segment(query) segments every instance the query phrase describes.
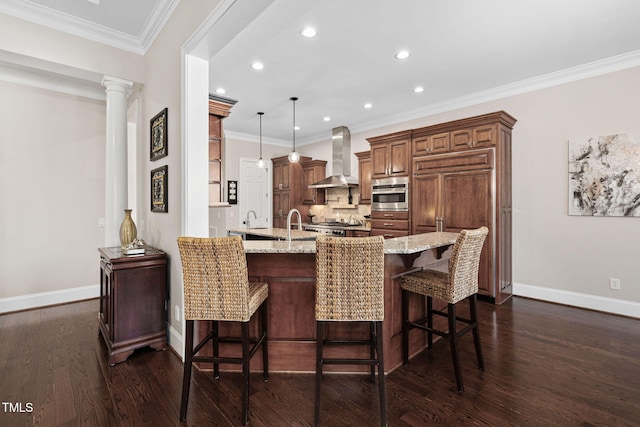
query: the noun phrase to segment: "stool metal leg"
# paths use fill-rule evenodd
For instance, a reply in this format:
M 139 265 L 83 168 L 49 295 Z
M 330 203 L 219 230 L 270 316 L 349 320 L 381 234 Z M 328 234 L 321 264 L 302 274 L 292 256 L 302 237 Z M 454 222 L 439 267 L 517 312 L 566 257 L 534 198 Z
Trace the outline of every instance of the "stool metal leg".
M 322 370 L 324 331 L 324 322 L 320 321 L 316 321 L 317 330 L 316 337 L 316 363 L 315 396 L 315 403 L 314 422 L 315 426 L 318 426 L 320 421 L 320 404 L 321 392 Z
M 408 313 L 409 309 L 408 304 L 408 291 L 403 289 L 401 293 L 402 313 L 402 335 L 403 357 L 403 365 L 409 365 L 409 324 Z
M 382 322 L 375 322 L 376 336 L 376 353 L 378 364 L 378 376 L 380 400 L 381 418 L 381 427 L 387 427 L 387 412 L 386 389 L 386 380 L 384 370 L 383 341 Z
M 186 320 L 186 324 L 185 329 L 186 329 L 185 344 L 185 356 L 183 376 L 183 382 L 181 403 L 180 416 L 180 421 L 184 421 L 186 417 L 190 385 L 192 364 L 193 346 L 194 324 L 194 320 Z
M 448 335 L 450 343 L 450 348 L 451 354 L 458 392 L 463 392 L 464 388 L 462 379 L 460 362 L 459 359 L 457 342 L 456 323 L 456 304 L 448 304 L 448 322 L 449 330 Z
M 471 321 L 474 326 L 473 331 L 473 337 L 476 353 L 478 365 L 481 371 L 484 371 L 484 364 L 482 351 L 481 347 L 479 331 L 477 315 L 477 293 L 469 297 L 470 301 L 470 310 Z
M 428 334 L 427 332 L 428 340 L 428 349 L 432 349 L 433 345 L 433 333 L 430 331 L 433 330 L 433 301 L 432 297 L 427 297 L 426 302 L 427 320 Z
M 370 351 L 370 359 L 376 359 L 377 330 L 375 322 L 370 322 L 370 335 L 369 339 Z M 370 378 L 372 383 L 375 383 L 375 365 L 372 364 L 370 368 Z
M 247 425 L 249 421 L 249 374 L 250 376 L 249 367 L 250 358 L 249 351 L 250 353 L 249 330 L 249 322 L 242 322 L 241 326 L 242 340 L 242 375 L 243 387 L 242 394 L 243 403 L 242 421 L 243 425 Z
M 218 321 L 212 321 L 213 339 L 212 338 L 213 350 L 213 357 L 215 358 L 219 357 L 219 325 Z M 220 379 L 219 364 L 220 363 L 214 362 L 213 366 L 214 370 L 213 373 L 214 379 Z
M 266 383 L 269 379 L 268 360 L 268 320 L 267 301 L 264 301 L 260 310 L 261 310 L 261 326 L 262 330 L 261 334 L 264 336 L 264 340 L 262 343 L 263 367 L 263 378 Z

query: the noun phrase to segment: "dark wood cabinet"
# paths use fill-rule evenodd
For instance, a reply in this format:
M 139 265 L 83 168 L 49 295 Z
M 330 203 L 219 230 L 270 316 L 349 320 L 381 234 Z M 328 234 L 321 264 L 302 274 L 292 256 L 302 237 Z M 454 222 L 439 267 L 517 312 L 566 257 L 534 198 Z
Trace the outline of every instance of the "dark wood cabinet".
M 409 218 L 409 212 L 372 211 L 371 214 L 371 236 L 383 235 L 386 238 L 392 238 L 410 235 Z
M 408 176 L 410 171 L 411 145 L 411 131 L 405 131 L 379 137 L 367 138 L 371 146 L 372 178 L 382 178 L 396 176 Z
M 286 218 L 288 213 L 291 208 L 290 199 L 290 190 L 284 190 L 286 191 L 279 190 L 281 191 L 274 191 L 273 198 L 274 211 L 273 214 L 273 228 L 286 228 Z
M 459 232 L 464 229 L 471 229 L 483 226 L 489 227 L 490 231 L 487 242 L 491 240 L 492 221 L 491 210 L 493 203 L 492 185 L 493 169 L 434 173 L 414 176 L 413 189 L 421 196 L 412 198 L 413 226 L 413 234 L 436 231 Z M 492 245 L 487 243 L 481 255 L 479 277 L 479 293 L 486 295 L 491 295 L 490 276 L 492 257 Z M 465 206 L 475 206 L 475 209 L 461 208 Z
M 287 156 L 272 158 L 273 170 L 273 228 L 286 228 L 286 220 L 288 212 L 294 208 L 300 210 L 305 196 L 304 173 L 302 164 L 307 164 L 313 160 L 309 157 L 301 157 L 300 161 L 295 163 L 290 163 Z M 298 220 L 296 216 L 295 220 Z
M 505 112 L 497 112 L 414 130 L 414 135 L 449 135 L 449 153 L 439 154 L 422 150 L 423 156 L 414 156 L 412 162 L 413 176 L 411 184 L 411 233 L 421 233 L 440 230 L 454 232 L 486 225 L 490 230 L 481 256 L 479 278 L 479 294 L 494 298 L 499 305 L 512 295 L 511 244 L 511 132 L 516 120 Z M 418 146 L 413 138 L 414 154 Z
M 358 159 L 358 172 L 359 194 L 359 204 L 371 204 L 371 184 L 372 170 L 371 151 L 357 152 L 355 154 Z
M 371 138 L 372 174 L 374 178 L 390 176 L 389 171 L 396 171 L 397 164 L 392 161 L 391 145 L 409 139 L 411 159 L 406 172 L 412 176 L 409 189 L 410 209 L 408 214 L 409 232 L 413 234 L 437 231 L 457 232 L 461 230 L 486 226 L 490 229 L 481 257 L 481 267 L 479 275 L 479 293 L 492 298 L 499 304 L 510 298 L 512 291 L 512 231 L 511 160 L 512 128 L 517 120 L 502 110 L 492 113 Z M 406 234 L 400 219 L 375 217 L 381 213 L 372 212 L 372 234 L 393 237 Z M 396 159 L 401 158 L 400 150 L 396 150 Z
M 166 349 L 167 341 L 166 331 L 167 271 L 167 258 L 166 253 L 157 249 L 148 247 L 145 254 L 125 256 L 119 247 L 112 248 L 100 248 L 100 296 L 99 329 L 104 339 L 108 352 L 108 358 L 111 365 L 125 361 L 137 348 L 149 346 L 157 350 Z
M 347 229 L 346 232 L 346 237 L 367 237 L 371 235 L 371 232 L 366 230 L 357 230 Z
M 445 153 L 450 151 L 450 136 L 448 132 L 443 133 L 431 134 L 423 134 L 417 133 L 412 136 L 412 153 L 413 157 L 434 154 Z
M 208 152 L 209 172 L 208 186 L 209 188 L 209 205 L 216 205 L 223 201 L 223 180 L 224 172 L 223 168 L 224 148 L 223 137 L 224 133 L 223 128 L 223 120 L 230 115 L 230 110 L 237 101 L 217 95 L 209 94 L 209 148 Z
M 327 161 L 319 160 L 310 160 L 312 161 L 302 162 L 301 164 L 303 171 L 303 187 L 302 191 L 303 197 L 302 203 L 306 205 L 321 204 L 325 204 L 325 190 L 321 189 L 309 188 L 309 185 L 313 184 L 325 178 L 326 176 L 326 167 Z

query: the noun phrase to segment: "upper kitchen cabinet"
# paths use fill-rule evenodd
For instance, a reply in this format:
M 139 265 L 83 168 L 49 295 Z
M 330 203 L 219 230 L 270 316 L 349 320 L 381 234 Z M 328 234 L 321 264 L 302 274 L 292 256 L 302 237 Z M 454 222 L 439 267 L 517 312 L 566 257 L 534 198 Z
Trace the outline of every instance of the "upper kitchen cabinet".
M 405 131 L 396 133 L 367 139 L 371 146 L 371 162 L 372 173 L 371 175 L 373 179 L 397 176 L 408 176 L 410 171 L 411 145 L 411 131 Z
M 456 130 L 451 132 L 451 151 L 460 151 L 479 148 L 488 148 L 496 145 L 498 137 L 498 123 L 490 123 L 469 128 Z
M 358 170 L 359 196 L 358 204 L 371 204 L 371 194 L 372 186 L 371 188 L 372 170 L 371 151 L 357 152 L 355 154 L 358 159 Z
M 209 147 L 208 151 L 209 173 L 208 185 L 209 189 L 209 205 L 215 205 L 222 202 L 223 163 L 224 148 L 223 145 L 223 119 L 229 115 L 231 109 L 237 101 L 235 100 L 210 94 L 209 97 Z
M 286 228 L 286 220 L 288 212 L 294 208 L 299 208 L 303 204 L 303 200 L 306 188 L 303 184 L 304 178 L 303 164 L 313 161 L 310 157 L 301 157 L 300 162 L 291 163 L 286 156 L 271 159 L 273 166 L 273 228 Z
M 412 153 L 414 157 L 419 156 L 449 152 L 450 148 L 450 136 L 449 132 L 440 133 L 418 132 L 413 132 L 412 139 Z
M 325 189 L 309 188 L 309 186 L 325 178 L 326 174 L 326 167 L 327 161 L 319 160 L 309 160 L 311 161 L 300 162 L 303 170 L 303 204 L 325 204 Z

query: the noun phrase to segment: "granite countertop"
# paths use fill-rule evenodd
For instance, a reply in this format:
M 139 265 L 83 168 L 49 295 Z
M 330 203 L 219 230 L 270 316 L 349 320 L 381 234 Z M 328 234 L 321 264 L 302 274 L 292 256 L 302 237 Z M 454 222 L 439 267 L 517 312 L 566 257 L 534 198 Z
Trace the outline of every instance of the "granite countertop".
M 287 240 L 287 230 L 283 228 L 233 228 L 226 231 L 237 234 L 249 234 L 263 237 L 283 240 Z M 292 229 L 291 232 L 291 239 L 296 241 L 301 240 L 310 240 L 314 241 L 318 234 L 317 232 L 310 232 L 302 230 Z
M 384 245 L 384 250 L 385 254 L 412 254 L 439 247 L 453 244 L 457 237 L 458 233 L 442 232 L 435 232 L 394 238 L 385 240 Z M 246 253 L 315 253 L 315 240 L 298 240 L 289 242 L 285 240 L 277 241 L 258 240 L 254 241 L 243 241 L 244 247 Z M 298 230 L 292 230 L 292 239 L 293 237 L 293 232 Z M 310 233 L 316 236 L 318 233 Z M 286 239 L 286 230 L 282 230 L 285 232 Z
M 350 225 L 345 223 L 344 225 L 335 225 L 329 226 L 321 224 L 315 223 L 303 223 L 302 226 L 303 228 L 308 227 L 328 227 L 332 228 L 348 230 L 363 231 L 371 231 L 371 227 L 369 227 L 365 225 Z

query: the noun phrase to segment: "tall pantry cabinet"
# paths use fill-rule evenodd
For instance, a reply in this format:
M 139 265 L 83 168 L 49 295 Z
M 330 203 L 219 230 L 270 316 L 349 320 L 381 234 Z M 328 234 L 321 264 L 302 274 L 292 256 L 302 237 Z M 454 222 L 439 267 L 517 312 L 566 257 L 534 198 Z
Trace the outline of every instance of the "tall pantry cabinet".
M 511 131 L 517 120 L 503 111 L 492 113 L 415 129 L 370 138 L 373 177 L 410 176 L 409 192 L 410 206 L 408 212 L 393 213 L 372 211 L 372 219 L 379 215 L 403 215 L 406 225 L 404 234 L 416 234 L 438 231 L 456 232 L 485 226 L 490 229 L 481 256 L 479 276 L 479 294 L 493 298 L 499 305 L 512 295 L 511 227 L 512 223 L 511 170 Z M 400 221 L 385 221 L 384 225 L 397 227 Z M 377 233 L 374 221 L 372 225 L 372 235 Z
M 411 204 L 412 234 L 436 231 L 458 232 L 463 229 L 470 229 L 485 226 L 490 229 L 481 256 L 479 278 L 479 294 L 494 298 L 499 305 L 512 295 L 511 241 L 512 208 L 511 185 L 511 132 L 516 119 L 502 111 L 413 130 L 412 135 L 412 159 Z

